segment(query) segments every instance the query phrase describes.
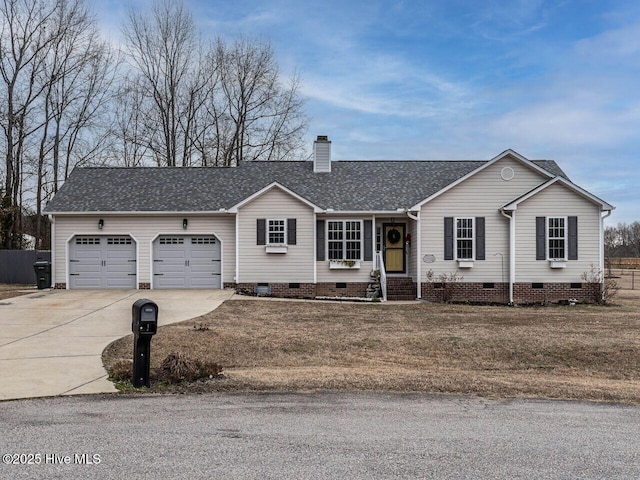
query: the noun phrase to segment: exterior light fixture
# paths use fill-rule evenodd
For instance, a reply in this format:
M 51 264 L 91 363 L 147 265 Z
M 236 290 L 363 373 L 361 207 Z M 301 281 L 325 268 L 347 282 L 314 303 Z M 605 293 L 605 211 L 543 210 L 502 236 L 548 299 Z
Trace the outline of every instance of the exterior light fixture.
M 182 222 L 182 226 L 186 231 L 188 224 L 188 219 L 184 218 Z
M 101 230 L 103 229 L 104 225 L 104 221 L 103 219 L 99 219 L 98 224 L 98 229 Z

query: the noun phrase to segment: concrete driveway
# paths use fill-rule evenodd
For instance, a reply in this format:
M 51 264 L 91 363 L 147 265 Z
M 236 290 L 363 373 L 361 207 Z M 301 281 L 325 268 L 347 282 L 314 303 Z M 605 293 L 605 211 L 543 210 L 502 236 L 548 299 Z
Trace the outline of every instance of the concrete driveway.
M 116 392 L 113 384 L 107 380 L 107 374 L 103 367 L 101 357 L 102 352 L 109 343 L 131 332 L 131 306 L 139 298 L 147 298 L 157 303 L 159 308 L 159 326 L 193 318 L 211 311 L 233 295 L 232 291 L 214 290 L 44 290 L 35 293 L 0 301 L 0 400 L 48 396 Z

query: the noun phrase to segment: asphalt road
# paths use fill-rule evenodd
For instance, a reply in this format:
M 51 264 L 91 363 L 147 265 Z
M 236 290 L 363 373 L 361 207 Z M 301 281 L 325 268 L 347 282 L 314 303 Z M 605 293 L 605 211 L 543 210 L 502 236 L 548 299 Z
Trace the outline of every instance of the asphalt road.
M 464 397 L 414 395 L 332 394 L 258 395 L 218 395 L 190 396 L 98 396 L 72 397 L 0 402 L 0 479 L 66 479 L 70 478 L 131 479 L 195 479 L 199 478 L 250 479 L 379 479 L 395 478 L 420 479 L 640 479 L 640 407 L 589 403 L 544 401 L 494 401 Z

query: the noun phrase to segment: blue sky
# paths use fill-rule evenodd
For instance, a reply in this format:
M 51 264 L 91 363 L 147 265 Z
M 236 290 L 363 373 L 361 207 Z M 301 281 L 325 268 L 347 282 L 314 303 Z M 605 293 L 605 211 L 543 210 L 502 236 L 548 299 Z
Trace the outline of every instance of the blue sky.
M 607 224 L 639 220 L 640 186 L 640 2 L 589 0 L 544 1 L 526 0 L 436 0 L 432 1 L 348 0 L 300 1 L 288 0 L 185 0 L 205 36 L 222 36 L 230 40 L 242 37 L 271 41 L 285 76 L 298 70 L 310 120 L 308 144 L 318 135 L 330 136 L 333 159 L 489 159 L 510 147 L 529 159 L 555 159 L 574 182 L 617 207 Z M 152 0 L 108 0 L 94 6 L 104 32 L 117 42 L 127 7 L 146 8 Z

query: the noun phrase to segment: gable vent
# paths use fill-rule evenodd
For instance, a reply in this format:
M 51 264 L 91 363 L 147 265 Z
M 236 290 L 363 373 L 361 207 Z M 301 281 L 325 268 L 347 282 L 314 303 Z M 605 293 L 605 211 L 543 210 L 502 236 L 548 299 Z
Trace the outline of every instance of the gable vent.
M 314 172 L 320 173 L 321 172 L 331 172 L 331 141 L 329 141 L 327 136 L 319 135 L 314 142 L 313 150 Z

